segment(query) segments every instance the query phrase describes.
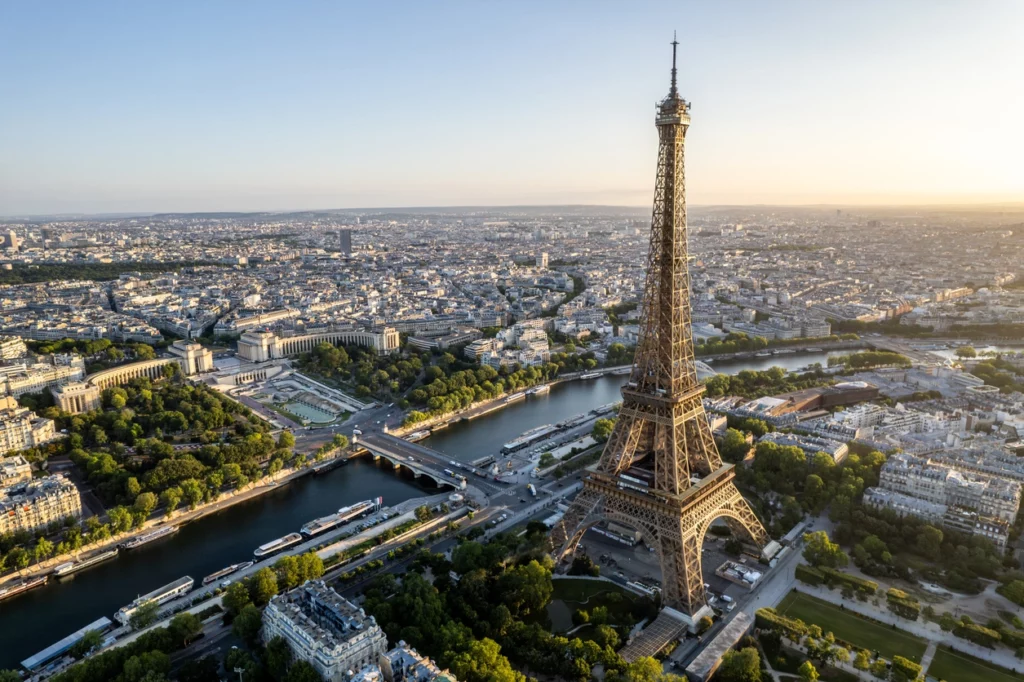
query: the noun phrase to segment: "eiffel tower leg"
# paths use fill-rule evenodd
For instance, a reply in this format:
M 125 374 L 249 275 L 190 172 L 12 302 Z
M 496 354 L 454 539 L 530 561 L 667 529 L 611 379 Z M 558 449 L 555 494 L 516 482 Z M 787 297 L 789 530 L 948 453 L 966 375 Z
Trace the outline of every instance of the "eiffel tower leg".
M 748 537 L 752 543 L 762 548 L 769 542 L 769 538 L 764 528 L 746 500 L 742 497 L 737 488 L 734 499 L 723 509 L 735 514 L 739 519 L 726 515 L 725 521 L 733 535 L 739 537 Z
M 674 608 L 687 615 L 697 612 L 705 605 L 705 597 L 701 565 L 701 549 L 699 539 L 693 529 L 682 528 L 679 518 L 663 517 L 661 524 L 663 528 L 659 535 L 659 550 L 662 568 L 662 604 Z
M 620 414 L 620 415 L 602 453 L 598 469 L 604 473 L 615 475 L 628 469 L 631 464 L 641 439 L 645 425 L 644 420 L 628 414 Z
M 575 498 L 561 520 L 553 527 L 549 537 L 556 564 L 567 562 L 572 556 L 586 529 L 583 525 L 586 520 L 601 509 L 604 496 L 600 493 L 585 487 Z

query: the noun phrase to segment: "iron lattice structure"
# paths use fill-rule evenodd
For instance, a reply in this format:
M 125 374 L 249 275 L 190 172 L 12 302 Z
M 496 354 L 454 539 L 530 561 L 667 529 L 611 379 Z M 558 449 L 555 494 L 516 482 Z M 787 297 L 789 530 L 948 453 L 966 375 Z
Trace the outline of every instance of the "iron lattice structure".
M 646 279 L 642 305 L 639 339 L 630 380 L 622 390 L 623 403 L 595 473 L 585 478 L 582 490 L 552 532 L 551 543 L 559 561 L 569 560 L 587 528 L 606 520 L 636 528 L 647 545 L 659 554 L 663 577 L 662 603 L 692 616 L 706 605 L 701 568 L 701 548 L 706 530 L 714 519 L 723 516 L 732 530 L 762 547 L 768 540 L 766 532 L 734 484 L 733 466 L 721 462 L 702 403 L 704 387 L 697 379 L 692 339 L 685 196 L 684 143 L 690 121 L 689 104 L 679 96 L 676 85 L 675 41 L 670 94 L 657 106 L 656 124 L 660 141 Z M 653 470 L 653 487 L 645 491 L 619 476 L 640 461 Z

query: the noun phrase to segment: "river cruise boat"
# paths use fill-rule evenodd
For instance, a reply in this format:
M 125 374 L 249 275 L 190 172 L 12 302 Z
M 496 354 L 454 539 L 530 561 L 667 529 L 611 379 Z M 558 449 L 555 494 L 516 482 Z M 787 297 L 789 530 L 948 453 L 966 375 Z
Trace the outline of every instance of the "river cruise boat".
M 63 577 L 69 575 L 107 560 L 116 557 L 119 553 L 119 549 L 115 548 L 85 559 L 63 563 L 55 567 L 52 574 L 57 577 Z
M 250 567 L 254 564 L 253 560 L 241 563 L 237 563 L 215 572 L 203 578 L 202 583 L 203 585 L 207 585 L 236 572 Z
M 130 550 L 162 538 L 172 535 L 178 531 L 178 526 L 165 526 L 143 533 L 127 540 L 119 545 L 120 549 Z
M 17 584 L 8 587 L 0 588 L 0 600 L 6 599 L 17 595 L 46 583 L 49 576 L 45 575 L 25 580 Z
M 303 525 L 300 530 L 303 536 L 310 537 L 332 530 L 346 524 L 353 519 L 362 517 L 373 511 L 379 509 L 383 501 L 382 496 L 371 500 L 363 501 L 340 509 L 334 514 L 316 519 Z
M 302 542 L 304 538 L 300 533 L 291 533 L 287 535 L 264 544 L 258 547 L 254 552 L 254 559 L 260 560 Z
M 139 597 L 130 604 L 120 609 L 114 616 L 115 620 L 123 625 L 129 624 L 132 615 L 141 607 L 151 602 L 161 605 L 168 602 L 189 592 L 194 587 L 194 580 L 187 575 L 175 581 Z

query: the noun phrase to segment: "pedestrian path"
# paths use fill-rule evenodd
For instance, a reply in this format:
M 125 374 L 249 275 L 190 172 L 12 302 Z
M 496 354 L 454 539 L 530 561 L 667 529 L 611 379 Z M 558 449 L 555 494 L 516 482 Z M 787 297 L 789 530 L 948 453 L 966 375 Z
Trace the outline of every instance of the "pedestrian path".
M 944 632 L 936 623 L 909 620 L 898 617 L 889 611 L 874 607 L 871 603 L 845 599 L 840 594 L 819 586 L 812 586 L 801 583 L 798 587 L 798 591 L 842 607 L 848 610 L 888 625 L 893 625 L 897 628 L 918 636 L 932 643 L 946 645 L 956 650 L 967 651 L 973 656 L 1007 669 L 1014 670 L 1020 665 L 1020 661 L 1014 657 L 1014 652 L 1006 648 L 990 649 L 978 646 L 956 636 L 951 632 Z M 926 672 L 928 667 L 922 666 Z
M 921 661 L 922 670 L 927 671 L 934 657 L 938 647 L 937 642 L 933 641 L 930 641 Z

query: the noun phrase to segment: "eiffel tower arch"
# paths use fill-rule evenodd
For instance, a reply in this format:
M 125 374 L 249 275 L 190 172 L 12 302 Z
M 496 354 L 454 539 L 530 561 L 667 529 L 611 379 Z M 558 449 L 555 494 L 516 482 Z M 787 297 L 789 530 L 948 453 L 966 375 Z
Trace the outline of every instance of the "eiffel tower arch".
M 692 340 L 685 193 L 684 141 L 690 122 L 690 105 L 679 96 L 676 83 L 676 46 L 674 41 L 670 94 L 657 106 L 656 124 L 659 134 L 659 149 L 645 287 L 642 302 L 639 338 L 631 376 L 622 390 L 623 402 L 615 428 L 609 438 L 595 472 L 584 479 L 583 487 L 560 522 L 552 530 L 550 543 L 556 558 L 564 565 L 571 557 L 586 530 L 601 521 L 613 521 L 636 529 L 659 557 L 662 570 L 662 602 L 693 621 L 707 611 L 701 566 L 701 548 L 707 529 L 716 518 L 723 517 L 733 532 L 762 547 L 769 541 L 764 528 L 734 484 L 734 466 L 721 462 L 702 403 L 704 387 L 698 380 Z M 635 466 L 650 472 L 653 482 L 649 488 L 621 476 Z

